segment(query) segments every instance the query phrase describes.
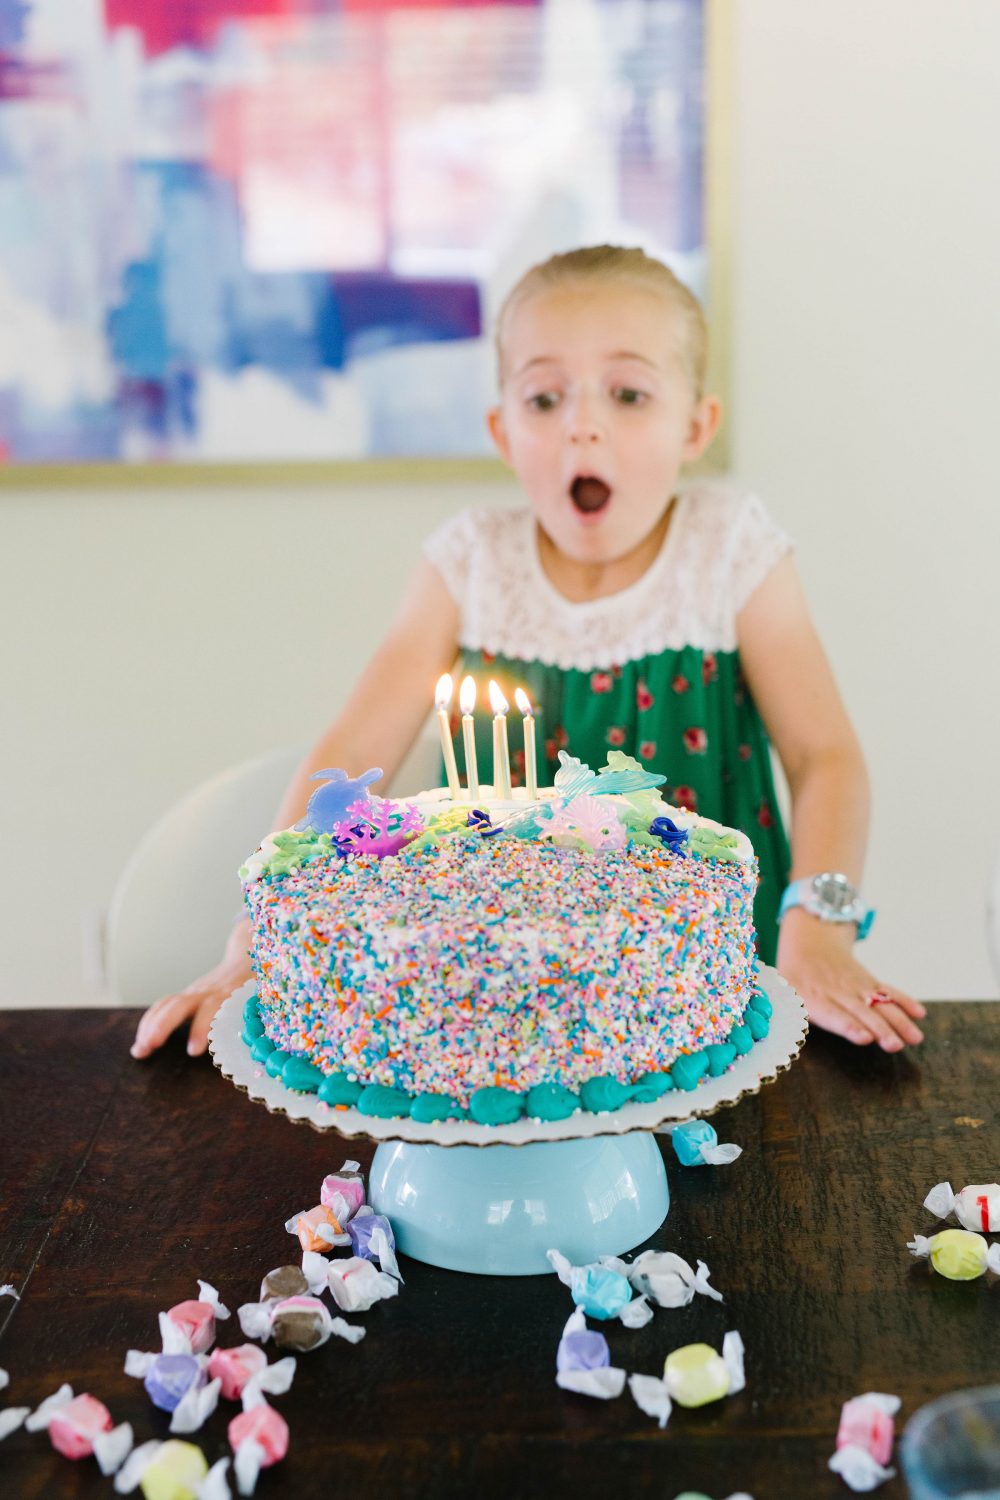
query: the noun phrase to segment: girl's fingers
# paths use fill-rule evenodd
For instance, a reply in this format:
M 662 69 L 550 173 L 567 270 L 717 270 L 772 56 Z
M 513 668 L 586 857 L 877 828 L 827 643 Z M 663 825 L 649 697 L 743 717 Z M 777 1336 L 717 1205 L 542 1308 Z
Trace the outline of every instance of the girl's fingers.
M 201 992 L 193 995 L 186 992 L 159 998 L 146 1012 L 140 1020 L 130 1055 L 139 1059 L 146 1057 L 163 1043 L 172 1032 L 188 1018 L 197 1007 L 201 998 Z
M 924 1014 L 923 1008 L 899 991 L 888 985 L 879 985 L 863 994 L 862 999 L 873 1018 L 873 1030 L 877 1024 L 880 1032 L 879 1041 L 889 1050 L 898 1050 L 902 1044 L 915 1045 L 923 1041 L 923 1034 L 912 1019 L 915 1007 L 920 1014 Z
M 195 1014 L 191 1027 L 187 1047 L 188 1054 L 194 1056 L 203 1054 L 207 1048 L 209 1031 L 215 1015 L 227 997 L 225 993 L 213 992 L 202 1001 Z
M 807 1011 L 811 1023 L 840 1036 L 858 1045 L 869 1045 L 875 1040 L 875 1033 L 867 1024 L 866 1018 L 856 1014 L 825 994 L 816 994 L 805 999 Z

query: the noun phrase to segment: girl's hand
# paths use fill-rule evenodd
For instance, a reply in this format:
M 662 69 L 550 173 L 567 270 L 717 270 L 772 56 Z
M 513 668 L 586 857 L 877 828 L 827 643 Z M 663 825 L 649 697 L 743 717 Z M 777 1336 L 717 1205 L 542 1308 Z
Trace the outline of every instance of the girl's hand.
M 145 1058 L 162 1045 L 178 1026 L 191 1019 L 187 1050 L 193 1057 L 206 1051 L 211 1020 L 225 1000 L 253 976 L 248 951 L 249 920 L 245 919 L 234 927 L 223 960 L 206 974 L 178 993 L 161 997 L 149 1007 L 140 1021 L 130 1055 L 138 1059 Z
M 883 1050 L 891 1053 L 921 1042 L 924 1036 L 914 1021 L 927 1015 L 923 1006 L 905 993 L 876 979 L 855 959 L 852 948 L 855 928 L 850 923 L 842 927 L 826 924 L 800 909 L 788 913 L 783 920 L 776 967 L 803 999 L 811 1023 L 863 1046 L 876 1041 Z

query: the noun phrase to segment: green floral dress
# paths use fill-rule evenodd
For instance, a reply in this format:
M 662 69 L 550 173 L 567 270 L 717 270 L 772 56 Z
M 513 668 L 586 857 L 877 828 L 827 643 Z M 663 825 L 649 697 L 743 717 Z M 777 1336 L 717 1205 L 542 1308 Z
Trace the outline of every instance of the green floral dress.
M 597 769 L 610 749 L 623 749 L 666 777 L 665 799 L 746 832 L 755 846 L 761 876 L 755 911 L 760 956 L 773 964 L 777 940 L 777 910 L 791 860 L 777 803 L 767 733 L 741 674 L 735 616 L 790 544 L 754 495 L 724 484 L 705 482 L 678 495 L 661 552 L 640 581 L 616 595 L 583 604 L 568 601 L 552 586 L 539 561 L 534 518 L 528 508 L 465 510 L 431 535 L 424 548 L 455 600 L 460 613 L 460 676 L 471 673 L 479 685 L 476 730 L 480 780 L 492 780 L 492 723 L 487 694 L 488 679 L 496 678 L 512 706 L 508 722 L 513 783 L 523 783 L 524 761 L 521 715 L 514 708 L 513 688 L 523 686 L 535 706 L 538 784 L 551 784 L 562 748 Z M 460 770 L 464 764 L 457 708 L 451 720 Z

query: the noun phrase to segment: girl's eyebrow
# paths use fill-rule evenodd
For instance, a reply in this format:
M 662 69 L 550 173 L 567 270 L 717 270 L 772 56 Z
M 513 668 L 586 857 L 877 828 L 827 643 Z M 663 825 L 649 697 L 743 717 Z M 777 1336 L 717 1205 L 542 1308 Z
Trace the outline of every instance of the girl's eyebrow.
M 659 372 L 663 369 L 657 362 L 635 351 L 620 350 L 607 353 L 604 358 L 608 360 L 625 360 L 638 362 L 655 371 Z M 514 373 L 514 378 L 518 378 L 530 369 L 539 365 L 560 363 L 559 356 L 550 355 L 539 355 L 531 358 Z

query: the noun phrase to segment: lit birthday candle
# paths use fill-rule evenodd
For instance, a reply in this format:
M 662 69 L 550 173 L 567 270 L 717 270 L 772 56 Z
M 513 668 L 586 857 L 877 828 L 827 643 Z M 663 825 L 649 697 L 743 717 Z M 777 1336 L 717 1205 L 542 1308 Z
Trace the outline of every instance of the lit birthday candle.
M 460 689 L 460 702 L 467 780 L 470 799 L 474 801 L 479 799 L 479 784 L 474 732 L 473 714 L 476 700 L 476 683 L 470 675 L 463 679 Z
M 436 684 L 435 701 L 443 755 L 449 789 L 452 799 L 457 801 L 460 796 L 460 786 L 451 730 L 447 711 L 451 702 L 453 691 L 453 682 L 450 674 L 443 674 Z
M 489 683 L 489 696 L 494 715 L 493 726 L 494 787 L 497 796 L 504 801 L 512 798 L 506 716 L 509 708 L 509 704 L 496 682 L 492 680 Z
M 527 797 L 531 800 L 537 799 L 536 758 L 535 723 L 533 708 L 526 692 L 518 686 L 515 690 L 516 703 L 523 716 L 523 742 L 525 765 L 525 781 Z

